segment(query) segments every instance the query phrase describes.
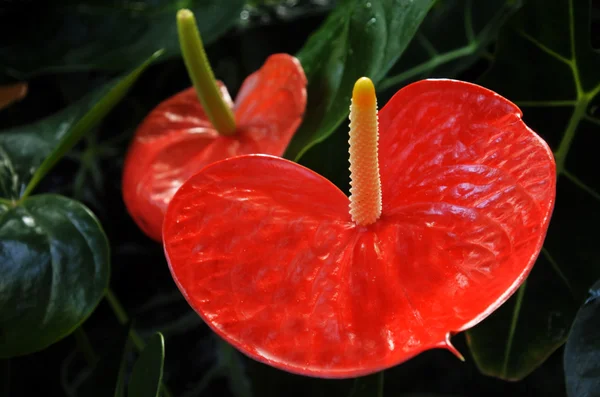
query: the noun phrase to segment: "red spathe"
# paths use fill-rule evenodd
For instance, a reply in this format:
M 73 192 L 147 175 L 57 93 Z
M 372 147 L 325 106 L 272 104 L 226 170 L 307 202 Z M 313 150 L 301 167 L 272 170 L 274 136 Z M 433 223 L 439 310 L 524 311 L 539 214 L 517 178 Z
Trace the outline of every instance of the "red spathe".
M 482 87 L 453 80 L 425 80 L 410 85 L 399 91 L 380 112 L 380 162 L 383 208 L 381 219 L 366 228 L 354 225 L 348 213 L 349 199 L 328 180 L 297 164 L 273 156 L 255 155 L 234 158 L 212 164 L 189 179 L 175 194 L 165 217 L 163 240 L 172 275 L 188 302 L 217 333 L 250 357 L 287 371 L 317 377 L 354 377 L 369 374 L 398 364 L 429 348 L 450 347 L 449 336 L 474 326 L 501 305 L 527 277 L 541 249 L 554 203 L 556 178 L 554 158 L 546 143 L 522 122 L 520 110 L 509 101 Z
M 306 78 L 298 59 L 286 54 L 277 54 L 269 57 L 261 69 L 248 77 L 244 82 L 239 92 L 234 105 L 224 85 L 218 82 L 223 98 L 233 108 L 237 130 L 235 136 L 223 136 L 218 133 L 207 117 L 193 87 L 185 90 L 159 104 L 144 120 L 136 132 L 125 161 L 122 185 L 124 201 L 130 214 L 141 229 L 154 240 L 160 241 L 164 214 L 171 199 L 182 183 L 205 166 L 219 160 L 238 155 L 260 153 L 282 155 L 299 125 L 306 106 Z

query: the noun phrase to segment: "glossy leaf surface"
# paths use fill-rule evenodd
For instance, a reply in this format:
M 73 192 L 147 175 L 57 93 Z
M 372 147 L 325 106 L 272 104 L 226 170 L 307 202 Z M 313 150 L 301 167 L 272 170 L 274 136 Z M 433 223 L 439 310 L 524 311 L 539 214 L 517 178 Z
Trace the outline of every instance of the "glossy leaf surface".
M 350 220 L 347 197 L 326 179 L 295 163 L 269 156 L 246 156 L 214 163 L 189 179 L 176 193 L 166 214 L 163 235 L 165 250 L 174 279 L 190 304 L 219 335 L 253 358 L 291 372 L 322 377 L 353 377 L 368 374 L 396 365 L 425 350 L 449 346 L 449 335 L 470 328 L 502 304 L 527 276 L 542 244 L 555 198 L 555 164 L 547 145 L 522 122 L 519 109 L 503 98 L 476 85 L 448 80 L 432 80 L 415 83 L 399 91 L 381 111 L 379 157 L 383 202 L 382 218 L 369 227 L 358 227 Z
M 564 363 L 568 395 L 572 397 L 595 397 L 600 396 L 600 280 L 591 287 L 589 295 L 584 304 L 580 309 L 577 314 L 566 345 L 564 357 Z
M 101 299 L 108 284 L 109 272 L 109 247 L 107 239 L 95 216 L 80 203 L 58 195 L 29 196 L 37 184 L 68 151 L 119 102 L 139 76 L 161 53 L 156 53 L 129 74 L 102 87 L 56 115 L 30 125 L 14 128 L 0 133 L 0 264 L 5 281 L 0 287 L 0 357 L 28 354 L 44 348 L 66 336 L 88 317 Z
M 233 105 L 225 87 L 221 85 L 223 96 L 233 107 L 237 129 L 236 135 L 223 137 L 216 131 L 207 118 L 193 88 L 188 89 L 164 101 L 150 113 L 139 127 L 128 152 L 124 167 L 123 182 L 124 200 L 130 213 L 140 228 L 153 239 L 161 241 L 162 223 L 167 206 L 175 192 L 183 182 L 206 165 L 231 156 L 255 153 L 263 153 L 281 156 L 301 121 L 306 105 L 306 79 L 301 66 L 295 58 L 286 54 L 277 54 L 269 57 L 261 69 L 248 77 L 242 86 Z
M 600 214 L 600 180 L 597 173 L 597 159 L 591 148 L 597 147 L 600 122 L 597 111 L 600 89 L 600 53 L 590 46 L 590 0 L 564 0 L 549 2 L 541 0 L 530 0 L 501 33 L 494 66 L 483 78 L 482 84 L 511 99 L 524 110 L 524 118 L 554 149 L 558 179 L 556 207 L 542 254 L 529 279 L 516 296 L 484 322 L 467 334 L 473 357 L 480 369 L 486 374 L 506 379 L 516 380 L 527 376 L 564 343 L 578 308 L 582 303 L 592 282 L 600 277 L 600 257 L 598 249 Z M 544 20 L 543 25 L 530 22 Z
M 402 54 L 434 1 L 430 0 L 405 1 L 401 0 L 346 0 L 337 6 L 317 32 L 312 35 L 298 55 L 309 81 L 308 92 L 309 104 L 303 122 L 286 152 L 285 157 L 297 160 L 312 146 L 322 141 L 336 129 L 348 116 L 352 88 L 357 79 L 364 76 L 369 77 L 376 85 Z
M 500 28 L 522 5 L 520 1 L 504 0 L 488 0 L 484 1 L 462 0 L 447 0 L 436 2 L 427 15 L 404 53 L 377 87 L 381 104 L 383 99 L 391 97 L 398 89 L 407 84 L 423 78 L 454 78 L 480 60 L 487 46 L 495 40 Z M 347 135 L 348 125 L 342 123 L 331 136 L 306 152 L 298 162 L 326 177 L 344 191 L 348 189 L 349 175 L 347 163 Z M 329 160 L 323 161 L 324 155 Z
M 165 48 L 165 59 L 180 54 L 175 15 L 179 8 L 186 7 L 192 10 L 198 17 L 199 28 L 207 44 L 228 30 L 237 19 L 244 4 L 243 0 L 227 0 L 226 6 L 221 0 L 190 0 L 183 3 L 169 0 L 142 0 L 133 2 L 122 0 L 108 2 L 100 0 L 89 0 L 74 2 L 58 0 L 50 3 L 36 3 L 36 12 L 31 14 L 31 3 L 14 4 L 10 6 L 8 16 L 19 19 L 21 23 L 18 34 L 8 34 L 7 41 L 0 49 L 0 79 L 26 79 L 41 74 L 81 70 L 99 69 L 116 71 L 129 69 L 144 61 L 148 55 L 160 49 Z
M 0 272 L 2 276 L 0 287 L 0 358 L 28 354 L 42 349 L 69 334 L 90 315 L 103 296 L 109 280 L 109 246 L 108 241 L 98 221 L 92 213 L 80 203 L 58 195 L 41 195 L 28 198 L 15 207 L 0 206 Z
M 128 388 L 128 397 L 157 397 L 162 379 L 165 353 L 164 338 L 161 333 L 157 333 L 150 338 L 147 345 L 141 353 L 134 366 Z
M 101 121 L 120 101 L 142 73 L 162 52 L 157 52 L 130 73 L 107 84 L 89 94 L 74 104 L 54 115 L 29 125 L 20 126 L 0 132 L 0 197 L 12 200 L 17 200 L 24 194 L 29 194 L 47 173 L 87 132 Z

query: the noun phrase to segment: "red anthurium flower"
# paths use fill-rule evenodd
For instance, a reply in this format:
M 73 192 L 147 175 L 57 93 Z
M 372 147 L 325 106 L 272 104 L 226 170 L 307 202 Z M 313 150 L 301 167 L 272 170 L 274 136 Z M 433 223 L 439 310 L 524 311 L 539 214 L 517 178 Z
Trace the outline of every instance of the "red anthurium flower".
M 244 82 L 233 104 L 226 88 L 221 82 L 215 82 L 225 107 L 232 110 L 232 131 L 220 132 L 204 109 L 211 107 L 211 98 L 199 100 L 197 92 L 205 93 L 206 88 L 200 83 L 173 96 L 160 104 L 149 114 L 138 128 L 125 160 L 122 186 L 124 199 L 129 212 L 142 230 L 153 239 L 160 241 L 164 214 L 171 198 L 184 181 L 205 166 L 213 162 L 237 155 L 260 153 L 282 156 L 300 122 L 306 106 L 306 78 L 301 65 L 295 57 L 285 54 L 275 54 L 268 58 L 262 68 L 248 77 Z M 197 71 L 199 66 L 191 65 Z M 199 63 L 207 68 L 207 63 Z M 199 81 L 207 77 L 199 76 Z
M 363 77 L 355 85 L 351 108 L 350 155 L 352 186 L 350 199 L 323 177 L 295 163 L 267 155 L 242 156 L 214 163 L 190 178 L 175 195 L 166 213 L 162 240 L 173 277 L 190 304 L 219 335 L 250 357 L 287 371 L 318 377 L 356 377 L 392 367 L 430 348 L 447 348 L 459 355 L 450 344 L 449 336 L 474 326 L 501 305 L 527 277 L 542 246 L 555 200 L 555 163 L 547 144 L 522 122 L 520 110 L 513 103 L 480 86 L 453 80 L 424 80 L 400 90 L 379 113 L 379 146 L 375 91 L 371 81 Z

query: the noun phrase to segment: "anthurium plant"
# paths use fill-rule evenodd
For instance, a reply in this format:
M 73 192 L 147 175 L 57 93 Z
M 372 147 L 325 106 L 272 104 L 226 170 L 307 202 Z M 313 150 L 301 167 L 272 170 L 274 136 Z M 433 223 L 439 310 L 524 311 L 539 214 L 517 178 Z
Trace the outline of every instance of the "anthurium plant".
M 600 5 L 590 0 L 463 0 L 215 1 L 57 1 L 45 4 L 23 1 L 0 5 L 0 327 L 0 396 L 57 395 L 78 396 L 349 396 L 600 396 L 598 312 L 600 269 L 600 181 L 593 153 L 600 142 Z M 19 20 L 20 30 L 2 29 Z

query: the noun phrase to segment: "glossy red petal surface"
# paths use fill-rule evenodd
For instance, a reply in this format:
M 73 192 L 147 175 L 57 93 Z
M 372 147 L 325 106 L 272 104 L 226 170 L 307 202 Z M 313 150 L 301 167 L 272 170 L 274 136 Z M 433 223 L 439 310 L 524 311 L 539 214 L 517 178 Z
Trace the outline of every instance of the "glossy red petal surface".
M 123 179 L 123 197 L 129 212 L 141 229 L 154 240 L 161 241 L 162 223 L 167 206 L 174 193 L 185 180 L 208 164 L 237 155 L 259 153 L 282 155 L 301 121 L 306 104 L 306 79 L 302 68 L 297 59 L 287 54 L 276 54 L 269 57 L 261 69 L 248 77 L 242 86 L 234 106 L 224 85 L 218 82 L 225 99 L 234 110 L 238 130 L 235 136 L 229 137 L 219 135 L 207 118 L 193 88 L 185 90 L 162 102 L 149 114 L 138 128 L 125 160 Z
M 479 288 L 479 295 L 466 297 L 464 302 L 455 301 L 455 305 L 472 308 L 472 321 L 452 330 L 463 330 L 475 324 L 504 302 L 518 287 L 532 268 L 543 243 L 554 204 L 556 187 L 556 175 L 554 158 L 547 144 L 523 123 L 521 111 L 511 102 L 491 91 L 473 84 L 451 80 L 425 80 L 410 85 L 399 91 L 380 112 L 380 158 L 383 202 L 383 213 L 394 213 L 399 208 L 418 202 L 444 203 L 471 209 L 502 227 L 510 239 L 510 256 L 504 261 L 498 261 L 489 268 L 481 265 L 477 272 L 493 274 L 493 283 L 487 282 Z
M 404 88 L 380 112 L 380 165 L 384 208 L 382 217 L 370 227 L 355 227 L 348 214 L 349 200 L 325 179 L 294 163 L 268 156 L 246 156 L 215 163 L 189 179 L 176 194 L 166 214 L 163 235 L 165 250 L 172 274 L 189 303 L 217 333 L 251 357 L 291 372 L 323 377 L 355 377 L 396 365 L 429 348 L 449 347 L 449 335 L 467 329 L 483 319 L 510 296 L 527 275 L 541 247 L 553 205 L 555 180 L 553 159 L 545 143 L 522 123 L 519 110 L 506 100 L 480 87 L 453 81 L 425 81 Z

